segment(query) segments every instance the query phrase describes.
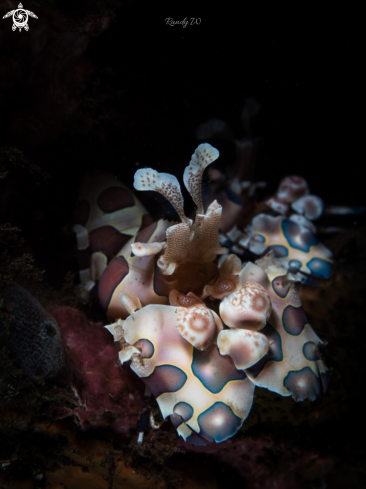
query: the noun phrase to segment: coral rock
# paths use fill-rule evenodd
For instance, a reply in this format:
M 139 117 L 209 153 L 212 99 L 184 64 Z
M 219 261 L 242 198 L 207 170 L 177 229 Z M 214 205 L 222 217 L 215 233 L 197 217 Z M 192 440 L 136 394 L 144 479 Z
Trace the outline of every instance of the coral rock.
M 15 283 L 11 283 L 0 290 L 0 305 L 1 309 L 0 322 L 0 335 L 12 354 L 16 365 L 21 367 L 31 380 L 38 378 L 54 378 L 59 377 L 66 373 L 66 367 L 60 330 L 56 321 L 29 292 Z

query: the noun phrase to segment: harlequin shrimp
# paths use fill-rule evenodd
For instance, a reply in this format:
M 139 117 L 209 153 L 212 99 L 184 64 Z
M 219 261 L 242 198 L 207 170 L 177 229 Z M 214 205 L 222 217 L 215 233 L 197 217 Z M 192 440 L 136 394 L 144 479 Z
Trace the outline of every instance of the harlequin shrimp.
M 241 115 L 241 120 L 244 138 L 236 139 L 227 123 L 218 119 L 211 119 L 199 125 L 196 131 L 197 140 L 205 140 L 213 138 L 231 142 L 235 146 L 236 160 L 226 175 L 217 170 L 212 171 L 213 195 L 223 207 L 223 221 L 221 227 L 220 243 L 244 259 L 262 256 L 272 250 L 276 258 L 302 282 L 317 285 L 313 278 L 328 279 L 331 275 L 333 259 L 331 251 L 319 241 L 314 221 L 324 214 L 355 214 L 363 212 L 364 208 L 354 207 L 325 206 L 321 198 L 309 193 L 309 185 L 303 177 L 296 175 L 291 175 L 282 179 L 276 193 L 258 201 L 258 189 L 265 187 L 267 183 L 254 181 L 255 162 L 258 146 L 258 139 L 253 136 L 253 120 L 260 110 L 260 103 L 254 99 L 248 98 Z M 339 231 L 341 229 L 328 227 L 321 230 L 327 232 Z
M 174 208 L 181 220 L 177 223 L 160 222 L 150 223 L 146 212 L 136 198 L 122 185 L 106 176 L 104 181 L 99 175 L 97 187 L 83 187 L 78 206 L 85 211 L 75 228 L 79 250 L 87 252 L 91 265 L 81 271 L 81 279 L 89 290 L 97 284 L 99 297 L 109 316 L 117 320 L 107 327 L 119 345 L 120 363 L 130 362 L 130 367 L 145 383 L 156 399 L 164 419 L 169 417 L 182 438 L 193 444 L 219 443 L 231 437 L 240 429 L 252 406 L 255 386 L 261 386 L 285 396 L 292 396 L 297 401 L 314 400 L 327 383 L 327 369 L 321 358 L 318 347 L 321 342 L 307 321 L 296 287 L 297 278 L 271 253 L 256 262 L 242 264 L 241 259 L 220 244 L 221 207 L 215 200 L 204 210 L 202 199 L 202 178 L 206 167 L 218 158 L 219 152 L 206 142 L 198 146 L 185 170 L 183 180 L 197 208 L 194 220 L 185 215 L 179 182 L 176 177 L 147 168 L 136 171 L 134 185 L 137 190 L 154 190 L 162 194 Z M 118 243 L 122 247 L 112 257 Z M 214 311 L 207 304 L 214 304 Z
M 221 318 L 230 329 L 224 332 L 218 345 L 221 353 L 224 351 L 232 357 L 237 368 L 241 366 L 254 384 L 266 388 L 283 396 L 292 396 L 296 401 L 315 400 L 322 386 L 325 392 L 328 384 L 328 371 L 321 357 L 318 347 L 322 342 L 315 333 L 308 322 L 296 287 L 297 278 L 283 266 L 280 260 L 274 257 L 273 250 L 253 264 L 249 262 L 241 269 L 233 270 L 231 274 L 221 276 L 213 286 L 205 286 L 203 297 L 208 295 L 221 300 L 219 311 Z M 242 333 L 242 329 L 253 331 L 260 331 L 268 340 L 268 350 L 257 363 L 247 368 L 237 363 L 236 357 L 242 350 L 238 348 L 238 340 Z M 247 287 L 252 286 L 262 287 L 262 296 L 259 302 L 264 302 L 263 288 L 267 293 L 266 298 L 273 310 L 265 322 L 256 307 L 259 291 L 250 301 Z M 225 345 L 221 344 L 225 338 Z
M 307 275 L 326 279 L 330 277 L 332 266 L 332 252 L 321 243 L 315 235 L 316 229 L 312 221 L 320 217 L 323 211 L 323 202 L 319 197 L 309 194 L 308 184 L 301 176 L 287 176 L 282 180 L 275 195 L 267 199 L 264 203 L 268 208 L 267 212 L 256 215 L 240 235 L 239 242 L 241 246 L 257 255 L 262 255 L 271 250 L 287 269 L 296 275 L 303 282 L 307 281 Z M 269 215 L 271 210 L 278 215 Z

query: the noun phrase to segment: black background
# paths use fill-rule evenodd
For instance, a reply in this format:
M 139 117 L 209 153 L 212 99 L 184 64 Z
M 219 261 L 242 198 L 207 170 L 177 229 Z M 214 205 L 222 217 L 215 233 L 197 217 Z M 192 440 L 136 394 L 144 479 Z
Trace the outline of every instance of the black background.
M 362 152 L 358 148 L 359 137 L 357 131 L 363 120 L 360 95 L 362 62 L 360 36 L 351 12 L 333 9 L 327 12 L 313 11 L 305 5 L 289 8 L 259 6 L 256 11 L 243 4 L 240 8 L 230 4 L 201 8 L 185 5 L 180 8 L 135 2 L 102 4 L 84 1 L 70 3 L 34 2 L 28 6 L 40 19 L 29 19 L 29 32 L 11 31 L 11 19 L 1 20 L 1 147 L 21 149 L 30 163 L 38 166 L 49 175 L 39 186 L 30 177 L 17 188 L 18 199 L 4 215 L 22 229 L 40 265 L 45 269 L 52 261 L 49 251 L 67 247 L 71 242 L 67 232 L 83 174 L 94 166 L 113 173 L 128 185 L 132 186 L 134 171 L 143 165 L 180 176 L 198 143 L 194 136 L 197 125 L 211 118 L 225 119 L 238 139 L 244 136 L 239 116 L 248 97 L 256 97 L 262 109 L 254 121 L 254 136 L 261 138 L 255 179 L 268 181 L 268 192 L 274 191 L 282 177 L 288 174 L 300 174 L 308 180 L 311 192 L 321 196 L 327 204 L 359 205 L 363 204 Z M 223 169 L 235 160 L 234 144 L 213 141 L 222 154 L 216 166 Z M 91 37 L 84 34 L 91 19 L 99 19 L 109 17 L 109 28 Z M 168 25 L 167 18 L 177 21 L 187 20 L 188 26 Z M 61 266 L 75 268 L 76 261 L 70 257 Z M 84 42 L 87 47 L 78 54 L 77 47 Z M 57 46 L 49 54 L 46 47 L 51 43 Z M 64 40 L 55 44 L 52 33 Z M 190 25 L 193 17 L 199 24 Z

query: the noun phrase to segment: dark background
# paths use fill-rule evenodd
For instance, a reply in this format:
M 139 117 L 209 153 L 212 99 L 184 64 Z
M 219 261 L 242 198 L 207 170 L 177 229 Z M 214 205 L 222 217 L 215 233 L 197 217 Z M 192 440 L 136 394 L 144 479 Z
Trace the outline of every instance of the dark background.
M 2 188 L 1 219 L 20 227 L 40 267 L 46 270 L 55 285 L 62 280 L 66 269 L 77 269 L 71 227 L 73 210 L 83 174 L 93 166 L 113 173 L 131 187 L 136 168 L 146 166 L 176 174 L 179 179 L 197 144 L 195 129 L 211 117 L 227 121 L 237 139 L 244 137 L 239 116 L 248 97 L 257 98 L 262 109 L 253 122 L 253 136 L 260 138 L 255 179 L 268 181 L 267 192 L 274 192 L 281 178 L 288 174 L 300 174 L 308 180 L 311 192 L 321 196 L 327 204 L 359 205 L 363 203 L 362 153 L 357 150 L 357 128 L 362 119 L 360 107 L 361 65 L 359 34 L 349 13 L 334 10 L 325 13 L 303 9 L 236 9 L 221 4 L 219 9 L 183 7 L 179 9 L 135 2 L 100 2 L 82 0 L 75 2 L 30 2 L 25 6 L 36 13 L 38 20 L 29 18 L 29 32 L 11 31 L 12 19 L 0 19 L 0 56 L 0 164 L 6 169 L 13 168 Z M 235 144 L 214 140 L 221 154 L 217 167 L 223 170 L 235 161 Z M 15 1 L 2 3 L 2 13 L 16 7 Z M 167 24 L 166 18 L 188 22 L 187 26 Z M 156 213 L 158 208 L 153 201 L 149 206 Z M 201 24 L 190 25 L 192 18 Z
M 320 196 L 327 204 L 364 205 L 363 152 L 359 127 L 363 123 L 361 73 L 364 61 L 360 31 L 355 22 L 360 13 L 332 8 L 325 13 L 303 4 L 286 8 L 260 6 L 257 11 L 247 4 L 221 4 L 204 8 L 165 8 L 151 3 L 84 0 L 70 1 L 39 0 L 23 3 L 40 18 L 29 20 L 29 32 L 12 32 L 12 19 L 0 19 L 0 178 L 0 213 L 0 222 L 20 227 L 26 248 L 35 258 L 35 266 L 45 271 L 43 284 L 50 289 L 60 289 L 68 271 L 77 272 L 72 216 L 83 173 L 96 166 L 112 173 L 131 187 L 136 169 L 144 165 L 175 174 L 182 182 L 182 173 L 198 143 L 195 137 L 196 126 L 213 117 L 227 121 L 237 139 L 243 137 L 240 115 L 248 96 L 256 98 L 261 103 L 261 111 L 253 122 L 253 136 L 260 138 L 255 180 L 268 181 L 268 192 L 274 192 L 282 176 L 299 173 L 308 180 L 311 192 Z M 356 473 L 353 463 L 363 466 L 364 448 L 360 433 L 363 424 L 362 385 L 364 377 L 360 369 L 365 347 L 359 332 L 363 332 L 364 312 L 360 261 L 365 249 L 356 228 L 363 218 L 356 216 L 346 224 L 354 229 L 356 237 L 334 238 L 333 250 L 341 249 L 332 286 L 328 290 L 328 301 L 320 294 L 317 302 L 312 295 L 303 303 L 317 318 L 317 326 L 326 323 L 324 337 L 329 339 L 328 360 L 334 371 L 331 393 L 340 394 L 332 404 L 339 417 L 312 429 L 309 439 L 327 453 L 336 453 L 334 461 L 344 460 L 344 476 L 338 486 L 333 480 L 333 487 L 344 487 L 344 481 Z M 222 170 L 234 163 L 235 144 L 214 140 L 221 154 L 216 166 Z M 168 16 L 177 21 L 201 19 L 200 25 L 166 26 Z M 0 2 L 0 16 L 17 7 L 17 1 Z M 153 200 L 147 207 L 157 213 L 157 203 Z M 291 425 L 287 436 L 292 440 Z M 267 437 L 266 427 L 259 427 Z M 286 430 L 282 424 L 278 432 Z
M 39 19 L 29 19 L 29 32 L 11 31 L 12 18 L 1 20 L 0 57 L 0 94 L 1 112 L 0 133 L 1 161 L 6 167 L 37 165 L 45 175 L 30 176 L 29 171 L 14 177 L 15 198 L 2 200 L 2 220 L 20 226 L 41 268 L 54 268 L 56 284 L 66 269 L 78 267 L 71 251 L 58 268 L 54 263 L 54 252 L 73 244 L 70 229 L 72 214 L 82 176 L 89 168 L 96 167 L 113 173 L 131 187 L 134 173 L 139 166 L 148 166 L 180 176 L 197 144 L 195 130 L 199 124 L 211 118 L 227 121 L 237 139 L 244 136 L 239 116 L 248 97 L 255 97 L 261 103 L 261 111 L 253 122 L 254 136 L 261 138 L 255 179 L 268 181 L 268 192 L 274 191 L 282 177 L 288 174 L 300 174 L 308 180 L 311 192 L 321 196 L 327 204 L 359 205 L 363 203 L 362 154 L 356 150 L 358 140 L 356 128 L 363 115 L 359 111 L 360 45 L 349 15 L 333 10 L 326 13 L 281 9 L 250 11 L 247 6 L 240 10 L 221 4 L 218 10 L 183 7 L 179 10 L 132 2 L 85 2 L 28 2 L 24 7 L 34 11 Z M 214 140 L 221 154 L 217 167 L 223 169 L 235 161 L 235 144 Z M 188 22 L 187 27 L 167 25 L 165 18 Z M 2 13 L 16 6 L 16 2 L 3 2 Z M 199 25 L 190 25 L 191 18 L 198 19 Z M 21 152 L 9 157 L 11 148 Z

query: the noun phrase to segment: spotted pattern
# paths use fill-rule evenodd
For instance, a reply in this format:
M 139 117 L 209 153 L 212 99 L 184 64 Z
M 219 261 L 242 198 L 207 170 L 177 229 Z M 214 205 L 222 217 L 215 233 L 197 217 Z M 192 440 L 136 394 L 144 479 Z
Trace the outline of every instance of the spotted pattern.
M 221 355 L 228 355 L 233 361 L 236 368 L 242 370 L 251 366 L 254 364 L 268 352 L 269 346 L 267 337 L 261 333 L 256 331 L 252 331 L 240 328 L 232 328 L 221 331 L 218 337 L 217 344 Z
M 124 245 L 130 240 L 131 236 L 121 233 L 112 226 L 104 226 L 89 232 L 90 247 L 93 252 L 98 251 L 102 251 L 109 259 L 114 258 Z
M 198 146 L 191 158 L 190 164 L 186 168 L 184 174 L 184 181 L 185 185 L 197 207 L 197 213 L 203 213 L 201 186 L 203 173 L 207 166 L 218 158 L 219 154 L 218 150 L 206 143 Z
M 106 269 L 102 275 L 100 280 L 98 284 L 98 289 L 99 299 L 102 306 L 106 311 L 109 304 L 112 296 L 118 284 L 122 282 L 124 278 L 128 275 L 129 271 L 129 266 L 127 260 L 123 256 L 119 256 L 110 262 L 109 266 Z
M 306 399 L 313 401 L 315 400 L 320 391 L 320 384 L 319 380 L 316 376 L 313 371 L 310 367 L 305 367 L 301 370 L 297 371 L 290 371 L 284 380 L 284 385 L 285 387 L 296 401 L 303 401 Z
M 306 323 L 308 322 L 304 311 L 302 307 L 295 307 L 291 305 L 285 306 L 282 316 L 282 320 L 283 326 L 285 330 L 288 334 L 297 336 L 302 332 Z
M 258 329 L 264 326 L 270 314 L 271 308 L 271 302 L 267 293 L 263 287 L 256 283 L 252 283 L 248 282 L 238 290 L 226 297 L 220 304 L 220 315 L 225 324 L 232 328 Z
M 193 414 L 193 407 L 189 404 L 185 402 L 178 402 L 174 407 L 174 413 L 179 415 L 184 421 L 189 421 Z
M 141 226 L 142 220 L 142 216 L 147 214 L 145 209 L 131 191 L 112 175 L 97 171 L 92 171 L 85 175 L 80 191 L 74 218 L 77 223 L 85 226 L 88 232 L 106 226 L 112 226 L 119 232 L 133 236 Z
M 274 196 L 265 201 L 265 204 L 273 210 L 281 214 L 286 214 L 288 210 L 288 204 L 281 199 L 276 196 Z
M 251 377 L 256 378 L 262 371 L 266 365 L 270 362 L 283 362 L 283 354 L 281 338 L 280 334 L 269 324 L 267 323 L 265 327 L 261 331 L 261 333 L 267 336 L 270 345 L 268 353 L 254 365 L 245 371 L 250 374 Z
M 138 190 L 151 190 L 156 191 L 163 195 L 174 208 L 183 222 L 187 222 L 188 220 L 184 213 L 183 206 L 183 198 L 181 192 L 180 185 L 176 177 L 170 174 L 164 173 L 160 173 L 150 168 L 146 168 L 140 169 L 135 173 L 134 187 Z
M 246 378 L 246 374 L 242 371 L 238 371 L 235 367 L 232 360 L 227 356 L 221 356 L 219 353 L 216 345 L 212 345 L 204 351 L 200 351 L 195 348 L 193 352 L 192 369 L 194 374 L 202 383 L 207 389 L 213 393 L 217 393 L 221 391 L 228 382 L 235 380 L 241 380 Z
M 183 337 L 198 349 L 202 349 L 208 346 L 214 335 L 216 330 L 216 324 L 212 312 L 205 306 L 198 305 L 191 307 L 179 307 L 177 310 L 177 320 L 176 327 Z
M 269 347 L 268 353 L 258 363 L 244 370 L 254 384 L 268 389 L 284 396 L 291 396 L 297 401 L 308 399 L 312 400 L 318 395 L 321 382 L 325 391 L 328 378 L 328 370 L 321 358 L 318 347 L 321 341 L 311 327 L 302 308 L 300 298 L 295 283 L 291 284 L 286 295 L 282 291 L 282 281 L 286 270 L 281 261 L 270 254 L 256 261 L 256 265 L 250 264 L 246 273 L 254 275 L 261 270 L 266 272 L 269 280 L 267 284 L 263 283 L 271 299 L 272 305 L 272 313 L 265 328 L 260 331 L 267 336 Z
M 267 240 L 266 239 L 263 235 L 257 233 L 254 237 L 255 239 L 256 240 L 261 243 L 263 243 Z
M 97 251 L 112 259 L 118 252 L 119 256 L 109 263 L 99 282 L 99 294 L 102 305 L 115 317 L 123 317 L 119 309 L 112 311 L 116 304 L 120 307 L 119 294 L 137 294 L 145 307 L 124 320 L 120 359 L 124 346 L 135 352 L 130 358 L 132 369 L 140 376 L 156 398 L 164 417 L 170 416 L 178 432 L 184 439 L 198 445 L 213 441 L 218 443 L 231 437 L 239 430 L 251 407 L 255 383 L 285 395 L 292 395 L 296 400 L 315 399 L 320 389 L 320 383 L 327 387 L 328 372 L 320 357 L 318 347 L 319 341 L 308 323 L 292 284 L 283 285 L 285 274 L 283 270 L 275 276 L 268 272 L 269 283 L 267 289 L 250 304 L 249 310 L 263 309 L 263 293 L 269 305 L 273 301 L 273 313 L 269 319 L 269 308 L 261 325 L 268 319 L 268 324 L 260 330 L 270 350 L 259 362 L 245 370 L 237 370 L 229 354 L 220 355 L 216 342 L 217 335 L 208 334 L 210 328 L 216 331 L 217 321 L 204 303 L 189 307 L 148 305 L 154 303 L 166 303 L 167 296 L 179 274 L 172 265 L 190 262 L 195 282 L 201 273 L 191 256 L 199 257 L 196 263 L 211 263 L 222 250 L 213 229 L 218 230 L 222 210 L 215 200 L 203 217 L 201 186 L 203 171 L 218 155 L 218 151 L 205 143 L 197 148 L 184 175 L 184 181 L 198 208 L 195 224 L 184 215 L 183 200 L 178 181 L 174 176 L 147 169 L 137 170 L 135 178 L 135 188 L 156 190 L 169 200 L 180 216 L 182 224 L 170 227 L 169 231 L 160 223 L 151 223 L 150 217 L 128 189 L 119 183 L 111 184 L 111 180 L 101 178 L 94 196 L 87 192 L 81 193 L 76 213 L 76 221 L 87 229 L 90 244 L 86 254 Z M 325 276 L 330 270 L 330 261 L 309 254 L 319 243 L 309 230 L 289 220 L 271 221 L 270 231 L 281 237 L 278 241 L 269 239 L 268 229 L 254 235 L 256 242 L 270 247 L 276 256 L 289 262 L 290 267 L 298 269 L 307 261 L 307 267 L 314 275 Z M 139 257 L 132 255 L 130 246 L 132 242 L 151 243 L 171 240 L 174 232 L 183 227 L 188 230 L 187 237 L 189 245 L 183 243 L 176 258 L 166 262 L 170 268 L 167 279 L 157 268 L 163 259 L 166 251 L 156 260 L 154 256 Z M 239 277 L 229 283 L 223 275 L 216 294 L 221 299 L 238 286 Z M 217 267 L 215 262 L 212 274 L 205 274 L 203 286 L 209 282 L 208 275 L 214 279 Z M 207 336 L 205 344 L 197 340 L 204 332 Z M 306 260 L 300 260 L 298 251 L 307 256 Z M 250 285 L 263 288 L 257 284 L 245 284 L 240 290 Z M 233 297 L 243 306 L 243 298 Z M 192 291 L 190 283 L 186 292 Z M 204 244 L 202 253 L 197 251 Z
M 218 278 L 214 285 L 206 285 L 204 289 L 204 294 L 208 296 L 209 295 L 217 299 L 223 299 L 228 295 L 235 291 L 239 284 L 238 276 L 230 274 L 226 274 Z
M 309 360 L 313 360 L 315 361 L 320 359 L 321 358 L 319 352 L 318 347 L 314 342 L 310 341 L 303 344 L 303 353 L 305 357 Z
M 241 419 L 233 413 L 232 409 L 227 405 L 221 402 L 217 402 L 198 416 L 198 423 L 201 429 L 200 433 L 204 438 L 214 440 L 217 444 L 229 438 L 235 434 L 240 427 L 242 423 Z
M 331 263 L 322 259 L 318 258 L 312 258 L 308 263 L 307 261 L 307 266 L 310 270 L 311 274 L 317 277 L 328 279 L 330 277 L 331 273 Z
M 119 294 L 132 294 L 138 297 L 143 305 L 158 303 L 167 304 L 170 287 L 165 277 L 156 269 L 156 258 L 154 255 L 139 257 L 135 255 L 131 256 L 131 245 L 133 238 L 121 249 L 120 256 L 124 257 L 129 267 L 129 272 L 116 286 L 111 296 L 107 312 L 110 317 L 121 318 L 125 318 L 129 315 L 119 300 Z M 160 242 L 164 239 L 167 223 L 161 220 L 157 224 L 153 224 L 145 235 L 149 242 Z M 107 273 L 108 267 L 104 273 Z
M 176 429 L 183 424 L 184 421 L 181 416 L 175 413 L 174 412 L 171 416 L 170 414 L 170 419 L 173 425 Z
M 312 195 L 308 195 L 302 197 L 294 202 L 293 201 L 292 207 L 299 215 L 303 215 L 306 218 L 312 220 L 319 218 L 323 211 L 323 207 L 324 207 L 322 199 L 316 196 Z
M 78 224 L 78 229 L 77 233 L 83 236 L 84 249 L 78 249 L 78 259 L 80 271 L 80 279 L 88 291 L 96 289 L 92 287 L 106 271 L 103 282 L 103 287 L 98 285 L 99 293 L 103 307 L 107 309 L 113 294 L 113 290 L 118 284 L 116 277 L 122 280 L 130 273 L 129 257 L 124 257 L 125 262 L 111 265 L 111 270 L 107 271 L 111 262 L 130 241 L 138 231 L 151 222 L 151 218 L 136 197 L 120 182 L 112 175 L 94 170 L 85 175 L 80 192 L 74 215 L 74 222 Z
M 152 342 L 146 339 L 141 339 L 136 342 L 134 346 L 140 349 L 141 349 L 141 358 L 146 358 L 148 359 L 152 357 L 154 353 L 155 349 Z
M 218 440 L 228 438 L 238 430 L 252 407 L 254 386 L 249 380 L 244 372 L 236 369 L 231 359 L 227 355 L 221 356 L 215 343 L 211 345 L 204 351 L 200 351 L 195 348 L 182 337 L 175 326 L 177 306 L 149 305 L 129 316 L 124 322 L 123 329 L 117 322 L 114 329 L 108 328 L 119 342 L 121 340 L 119 356 L 122 362 L 131 359 L 131 368 L 145 383 L 155 396 L 163 417 L 170 417 L 180 436 L 191 443 L 200 445 L 212 441 L 214 436 Z M 216 403 L 226 405 L 229 409 L 219 408 L 218 414 L 226 416 L 225 427 L 221 426 L 222 430 L 217 432 L 210 428 L 210 416 L 204 417 L 202 426 L 198 421 L 198 417 L 210 409 Z M 131 347 L 144 349 L 146 339 L 154 346 L 154 354 L 149 358 L 136 354 L 131 358 L 127 354 Z
M 183 200 L 178 179 L 172 175 L 158 172 L 147 167 L 136 171 L 134 185 L 137 190 L 153 190 L 162 194 L 174 207 L 182 222 L 175 225 L 160 225 L 163 221 L 144 228 L 146 213 L 136 206 L 124 207 L 126 219 L 136 224 L 136 214 L 140 225 L 132 230 L 132 226 L 127 226 L 129 233 L 114 225 L 116 214 L 120 213 L 121 209 L 106 214 L 101 211 L 112 211 L 111 196 L 115 193 L 121 200 L 115 204 L 118 208 L 124 197 L 132 195 L 121 185 L 99 186 L 99 202 L 96 221 L 103 222 L 104 226 L 94 225 L 95 229 L 88 229 L 91 246 L 104 252 L 108 259 L 116 254 L 124 256 L 129 266 L 129 272 L 112 294 L 107 312 L 110 317 L 127 318 L 128 312 L 119 299 L 121 295 L 135 294 L 143 305 L 161 303 L 166 305 L 169 292 L 178 284 L 180 292 L 192 292 L 201 294 L 204 285 L 217 275 L 217 264 L 215 260 L 218 253 L 223 253 L 227 250 L 220 246 L 218 232 L 221 216 L 221 206 L 214 201 L 203 216 L 198 211 L 194 223 L 184 215 Z M 208 165 L 219 152 L 207 144 L 197 148 L 196 154 L 199 164 Z M 137 242 L 150 244 L 149 250 L 157 249 L 157 255 L 138 256 L 131 252 L 131 245 Z M 211 341 L 211 335 L 202 340 L 190 332 L 186 332 L 188 341 L 192 341 L 195 346 L 203 349 L 206 345 L 206 340 Z M 192 196 L 197 191 L 195 180 L 190 179 L 189 190 Z M 187 171 L 191 177 L 195 171 L 193 167 L 197 162 L 193 163 Z M 122 243 L 117 243 L 124 235 L 126 240 Z M 78 231 L 82 237 L 82 229 Z M 127 205 L 132 202 L 123 202 Z M 107 219 L 111 222 L 107 225 Z M 184 268 L 180 267 L 184 262 Z M 95 231 L 95 236 L 91 235 Z
M 273 250 L 275 256 L 279 258 L 283 258 L 288 256 L 289 254 L 288 248 L 284 247 L 286 246 L 278 245 L 270 245 L 268 248 L 271 250 Z
M 298 260 L 290 260 L 288 264 L 289 270 L 290 272 L 295 273 L 302 268 L 302 263 Z
M 187 374 L 181 369 L 175 366 L 171 365 L 160 365 L 156 366 L 152 374 L 148 377 L 143 379 L 144 381 L 151 391 L 155 398 L 157 398 L 164 393 L 175 392 L 179 390 L 183 387 L 186 382 L 187 378 Z
M 318 244 L 318 240 L 310 231 L 310 230 L 298 225 L 298 224 L 286 219 L 284 219 L 281 224 L 283 233 L 289 244 L 292 248 L 300 250 L 309 253 L 311 246 L 314 246 Z
M 285 277 L 285 275 L 284 275 L 276 277 L 273 281 L 272 279 L 272 287 L 275 292 L 279 297 L 284 298 L 286 297 L 290 288 L 290 282 L 288 282 L 286 286 L 283 285 L 283 281 Z
M 308 185 L 306 181 L 303 177 L 295 175 L 290 175 L 292 176 L 288 176 L 281 180 L 279 187 L 277 191 L 277 195 L 280 199 L 290 203 L 294 201 L 308 192 Z
M 303 272 L 317 276 L 326 277 L 330 275 L 332 263 L 332 254 L 323 244 L 319 242 L 309 229 L 298 223 L 290 220 L 282 216 L 272 216 L 265 214 L 260 214 L 253 219 L 251 224 L 247 229 L 248 236 L 252 238 L 248 242 L 249 250 L 258 255 L 267 253 L 270 249 L 292 273 L 296 273 L 303 282 L 306 278 L 298 272 Z M 263 242 L 258 242 L 258 236 L 265 237 Z

